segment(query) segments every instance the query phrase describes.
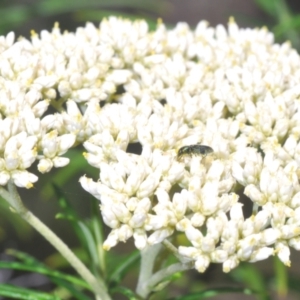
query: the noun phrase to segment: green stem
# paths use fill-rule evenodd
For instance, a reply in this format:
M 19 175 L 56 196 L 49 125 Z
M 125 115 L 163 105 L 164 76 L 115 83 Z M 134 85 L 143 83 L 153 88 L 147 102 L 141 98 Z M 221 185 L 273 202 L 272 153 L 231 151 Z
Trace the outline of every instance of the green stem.
M 145 298 L 149 293 L 148 287 L 146 283 L 151 277 L 153 273 L 153 271 L 155 260 L 158 254 L 162 247 L 161 243 L 156 245 L 150 246 L 141 251 L 141 264 L 136 293 L 143 298 Z
M 180 262 L 169 266 L 153 274 L 153 269 L 156 257 L 161 249 L 161 244 L 157 245 L 151 246 L 141 251 L 141 266 L 139 278 L 137 287 L 136 292 L 140 297 L 144 299 L 155 289 L 157 285 L 167 280 L 167 278 L 176 273 L 188 270 L 194 267 L 194 262 Z M 171 252 L 177 256 L 178 252 L 176 248 L 170 243 L 166 239 L 163 243 Z
M 162 243 L 167 250 L 169 250 L 169 252 L 173 254 L 181 263 L 186 263 L 190 261 L 190 259 L 185 258 L 181 255 L 178 253 L 178 249 L 168 240 L 167 239 L 162 242 Z
M 53 245 L 78 273 L 92 288 L 97 296 L 97 299 L 105 300 L 109 300 L 111 299 L 107 292 L 106 288 L 103 281 L 97 280 L 94 276 L 86 267 L 74 254 L 68 246 L 48 227 L 43 223 L 24 206 L 21 199 L 19 195 L 16 187 L 11 180 L 8 184 L 8 191 L 1 187 L 0 188 L 0 194 L 12 207 L 19 215 L 33 227 L 49 242 Z
M 170 276 L 178 272 L 180 272 L 192 269 L 194 266 L 194 262 L 190 262 L 186 263 L 177 263 L 169 266 L 164 269 L 161 270 L 156 273 L 146 282 L 145 283 L 150 291 L 154 288 L 160 283 L 165 280 Z
M 288 278 L 287 269 L 285 265 L 281 262 L 277 256 L 276 255 L 273 259 L 274 263 L 273 265 L 274 267 L 276 282 L 276 287 L 277 291 L 278 299 L 286 299 L 287 294 L 288 290 Z

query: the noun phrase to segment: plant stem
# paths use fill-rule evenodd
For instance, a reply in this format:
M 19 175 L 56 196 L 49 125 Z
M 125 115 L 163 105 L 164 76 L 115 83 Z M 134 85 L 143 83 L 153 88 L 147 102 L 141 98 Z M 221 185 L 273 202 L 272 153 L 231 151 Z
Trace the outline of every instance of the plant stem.
M 288 291 L 288 280 L 287 267 L 281 262 L 277 256 L 276 256 L 273 258 L 274 264 L 273 263 L 275 274 L 276 280 L 276 284 L 278 299 L 286 299 Z
M 157 244 L 155 245 L 149 246 L 141 251 L 141 264 L 136 293 L 143 298 L 145 298 L 150 292 L 147 285 L 148 280 L 150 279 L 153 273 L 153 269 L 156 257 L 160 250 L 161 250 L 162 246 L 161 244 Z
M 56 248 L 59 252 L 70 264 L 86 282 L 90 285 L 97 296 L 97 299 L 102 300 L 107 300 L 111 299 L 107 292 L 106 288 L 103 281 L 97 280 L 94 276 L 86 267 L 75 255 L 67 245 L 48 227 L 43 223 L 25 207 L 20 197 L 16 187 L 11 180 L 8 184 L 8 191 L 1 187 L 0 188 L 0 194 L 12 207 L 19 215 L 33 227 L 49 242 Z
M 152 276 L 147 283 L 148 288 L 153 288 L 158 284 L 163 281 L 170 276 L 178 272 L 180 272 L 188 270 L 193 268 L 194 264 L 193 262 L 189 262 L 187 263 L 177 263 L 169 266 L 159 271 Z
M 153 274 L 153 269 L 156 257 L 161 249 L 162 244 L 156 244 L 158 245 L 151 246 L 141 251 L 141 266 L 139 278 L 136 293 L 144 299 L 155 289 L 158 284 L 166 280 L 167 278 L 175 273 L 191 269 L 193 268 L 194 264 L 193 262 L 182 262 L 171 265 Z M 176 255 L 178 255 L 176 248 L 172 244 L 168 242 L 164 241 L 164 245 Z

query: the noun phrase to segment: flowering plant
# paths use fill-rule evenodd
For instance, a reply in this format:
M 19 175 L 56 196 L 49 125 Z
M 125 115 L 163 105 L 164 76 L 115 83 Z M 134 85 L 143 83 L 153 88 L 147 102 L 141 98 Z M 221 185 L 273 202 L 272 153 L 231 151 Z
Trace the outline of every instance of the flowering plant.
M 57 236 L 24 207 L 17 191 L 17 187 L 31 188 L 38 178 L 29 168 L 36 162 L 39 174 L 48 172 L 54 167 L 65 167 L 70 160 L 62 156 L 72 147 L 82 144 L 86 150 L 84 156 L 88 163 L 99 170 L 99 177 L 94 180 L 82 174 L 80 185 L 89 193 L 99 200 L 101 214 L 104 222 L 111 230 L 101 247 L 106 250 L 131 238 L 141 254 L 141 265 L 136 294 L 143 300 L 173 273 L 189 269 L 204 272 L 211 263 L 222 263 L 224 272 L 229 272 L 243 262 L 255 262 L 276 255 L 285 265 L 290 266 L 290 248 L 300 249 L 300 187 L 299 183 L 300 145 L 299 99 L 300 91 L 300 57 L 288 42 L 282 45 L 275 44 L 273 35 L 265 29 L 239 29 L 232 18 L 226 30 L 221 24 L 214 29 L 202 20 L 193 31 L 184 22 L 169 31 L 161 21 L 152 33 L 144 21 L 130 21 L 113 17 L 101 22 L 99 29 L 90 23 L 73 33 L 61 32 L 56 23 L 52 31 L 32 32 L 31 41 L 21 38 L 16 41 L 13 32 L 0 39 L 0 123 L 0 194 L 10 204 L 11 208 L 44 235 L 70 263 L 90 286 L 99 299 L 111 299 L 102 277 L 95 277 Z M 174 254 L 178 261 L 154 273 L 153 266 L 163 246 Z M 193 151 L 201 144 L 212 149 L 213 153 L 202 155 Z M 251 206 L 251 212 L 243 211 L 243 203 Z M 140 153 L 131 150 L 133 145 L 142 147 Z

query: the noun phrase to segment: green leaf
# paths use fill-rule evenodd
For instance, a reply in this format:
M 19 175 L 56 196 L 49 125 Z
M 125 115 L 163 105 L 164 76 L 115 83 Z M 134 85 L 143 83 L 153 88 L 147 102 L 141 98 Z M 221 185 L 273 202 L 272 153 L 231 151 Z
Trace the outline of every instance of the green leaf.
M 8 249 L 6 252 L 7 254 L 12 256 L 22 261 L 25 266 L 31 267 L 44 268 L 48 270 L 53 271 L 50 269 L 42 263 L 37 260 L 33 257 L 23 252 L 17 251 L 12 249 Z M 73 295 L 76 299 L 83 300 L 90 300 L 90 298 L 85 295 L 77 290 L 74 286 L 64 279 L 52 276 L 48 276 L 49 279 L 58 286 L 60 286 L 64 288 L 69 291 L 71 295 Z M 43 274 L 46 275 L 48 274 Z
M 288 284 L 290 289 L 296 291 L 298 293 L 300 293 L 299 277 L 298 274 L 295 273 L 294 276 L 292 275 L 289 276 Z
M 0 268 L 19 270 L 38 273 L 41 274 L 48 276 L 51 280 L 51 278 L 57 279 L 61 279 L 84 288 L 91 290 L 90 286 L 84 281 L 80 279 L 77 277 L 71 275 L 65 274 L 56 270 L 55 271 L 48 268 L 44 266 L 34 266 L 26 265 L 25 263 L 15 262 L 6 262 L 0 261 Z
M 7 297 L 15 299 L 23 300 L 61 300 L 60 298 L 54 295 L 52 295 L 48 293 L 39 292 L 29 289 L 14 286 L 7 284 L 0 284 L 0 296 Z
M 240 266 L 232 271 L 231 271 L 230 275 L 234 278 L 236 282 L 241 282 L 252 290 L 257 292 L 258 296 L 257 299 L 265 300 L 269 300 L 267 285 L 260 271 L 252 264 L 241 264 Z
M 287 2 L 284 0 L 256 0 L 257 4 L 263 9 L 264 9 L 266 13 L 273 17 L 277 25 L 272 31 L 274 31 L 276 38 L 286 39 L 290 40 L 294 47 L 299 49 L 300 45 L 299 33 L 291 26 L 290 26 L 293 22 L 294 17 L 293 13 L 290 9 Z M 297 17 L 295 21 L 297 24 Z
M 70 223 L 73 229 L 79 240 L 81 245 L 89 255 L 89 263 L 95 274 L 97 274 L 100 264 L 100 260 L 98 254 L 98 248 L 95 240 L 93 231 L 88 224 L 90 222 L 84 222 L 78 215 L 68 200 L 63 194 L 60 188 L 55 185 L 53 185 L 57 196 L 59 200 L 58 201 L 60 207 L 62 208 L 63 212 L 56 215 L 57 218 L 67 219 Z
M 74 148 L 76 149 L 71 149 L 66 153 L 65 157 L 68 157 L 70 160 L 68 167 L 62 168 L 58 170 L 55 170 L 55 176 L 52 176 L 52 178 L 55 178 L 54 183 L 56 183 L 56 186 L 66 186 L 69 181 L 74 178 L 74 174 L 82 174 L 83 171 L 88 174 L 94 174 L 97 170 L 88 165 L 82 154 L 82 151 L 78 148 Z M 46 200 L 53 198 L 55 194 L 55 190 L 53 190 L 52 184 L 49 184 L 49 180 L 46 180 L 43 184 L 41 188 L 43 198 Z
M 246 295 L 248 295 L 257 294 L 248 289 L 242 288 L 221 287 L 223 288 L 218 288 L 208 289 L 203 291 L 181 296 L 175 298 L 171 298 L 168 300 L 196 300 L 208 298 L 228 293 L 240 293 Z
M 276 4 L 277 0 L 255 0 L 255 1 L 259 7 L 263 10 L 268 14 L 271 16 L 276 17 Z
M 74 298 L 81 300 L 89 300 L 91 299 L 81 292 L 76 288 L 72 285 L 83 287 L 89 289 L 85 282 L 75 277 L 61 273 L 61 272 L 51 270 L 45 266 L 40 262 L 36 260 L 32 257 L 26 254 L 19 251 L 12 250 L 8 250 L 7 253 L 23 261 L 23 263 L 13 262 L 0 262 L 0 268 L 14 269 L 18 270 L 31 271 L 37 273 L 42 274 L 46 276 L 54 283 L 58 286 L 62 287 L 68 291 Z
M 20 5 L 14 4 L 13 6 L 5 7 L 1 7 L 0 29 L 0 34 L 5 34 L 9 31 L 11 31 L 15 28 L 19 26 L 23 23 L 31 18 L 33 13 L 32 9 L 27 4 L 27 8 L 25 5 Z
M 300 27 L 300 15 L 297 15 L 290 18 L 284 22 L 279 23 L 278 25 L 274 26 L 272 30 L 276 36 L 283 36 L 288 30 L 295 29 L 299 29 Z
M 46 265 L 53 269 L 60 269 L 70 267 L 70 265 L 66 259 L 58 252 L 57 252 L 48 256 L 45 260 Z M 88 255 L 85 250 L 81 247 L 77 247 L 79 248 L 72 248 L 72 250 L 74 253 L 81 261 L 86 262 L 89 260 Z
M 79 224 L 81 221 L 81 219 L 71 205 L 60 188 L 55 184 L 53 184 L 53 188 L 58 199 L 58 203 L 62 211 L 56 215 L 56 218 L 63 219 L 70 221 L 70 223 L 82 246 L 86 248 L 87 250 L 86 240 L 84 234 L 81 229 Z
M 46 0 L 42 1 L 39 1 L 36 6 L 36 10 L 38 14 L 45 15 L 51 15 L 61 13 L 72 12 L 83 9 L 90 8 L 101 10 L 108 8 L 122 8 L 124 11 L 124 8 L 144 10 L 153 13 L 157 13 L 164 10 L 169 8 L 171 6 L 167 3 L 161 3 L 150 0 L 142 0 L 144 1 L 136 0 L 127 0 L 125 3 L 124 0 L 102 0 L 101 2 L 98 0 L 80 1 L 82 0 L 70 0 L 58 1 L 60 0 L 53 1 Z
M 75 17 L 84 21 L 89 21 L 91 16 L 87 11 L 95 11 L 100 14 L 105 11 L 107 11 L 106 15 L 119 15 L 126 10 L 132 12 L 132 16 L 145 18 L 159 15 L 163 12 L 172 10 L 173 4 L 167 1 L 137 0 L 126 0 L 128 1 L 120 0 L 90 0 L 86 1 L 78 0 L 39 0 L 37 1 L 33 1 L 30 6 L 28 4 L 18 5 L 7 5 L 1 4 L 0 33 L 4 34 L 8 31 L 19 27 L 26 22 L 37 17 L 52 17 L 59 14 L 68 13 Z M 95 14 L 93 16 L 93 20 L 99 20 Z M 87 13 L 80 14 L 86 9 Z
M 95 240 L 91 231 L 89 227 L 83 222 L 78 222 L 78 224 L 82 233 L 84 238 L 84 242 L 86 246 L 87 250 L 90 255 L 91 259 L 91 265 L 93 268 L 95 272 L 96 272 L 100 263 L 97 251 L 97 246 L 95 242 Z
M 120 282 L 123 277 L 127 274 L 129 269 L 130 269 L 137 263 L 140 258 L 140 252 L 137 250 L 135 250 L 126 257 L 121 259 L 121 261 L 120 263 L 116 265 L 115 269 L 114 269 L 109 278 L 109 281 L 112 282 L 116 283 Z
M 34 257 L 23 252 L 12 249 L 7 249 L 6 252 L 7 254 L 16 258 L 24 263 L 25 265 L 35 267 L 40 267 L 40 266 L 44 267 L 44 264 L 34 258 Z
M 99 267 L 104 278 L 105 276 L 106 278 L 106 252 L 103 248 L 102 246 L 104 241 L 104 227 L 102 219 L 100 216 L 99 202 L 97 199 L 93 198 L 92 200 L 91 198 L 91 214 L 90 225 L 91 229 L 94 234 L 96 248 L 97 256 L 98 254 L 98 259 Z
M 67 199 L 64 194 L 61 188 L 55 184 L 52 184 L 53 188 L 58 199 L 58 203 L 60 207 L 63 211 L 62 215 L 67 216 L 67 218 L 78 221 L 80 220 L 80 218 L 77 213 Z
M 130 300 L 140 300 L 140 298 L 136 296 L 136 294 L 134 292 L 127 288 L 121 286 L 117 286 L 119 287 L 116 287 L 112 289 L 111 288 L 111 293 L 114 294 L 118 293 L 123 295 L 127 297 Z
M 12 211 L 11 212 L 10 206 L 7 201 L 0 197 L 0 218 L 2 222 L 3 225 L 3 221 L 8 222 L 13 227 L 16 232 L 19 239 L 22 240 L 26 240 L 30 235 L 33 231 L 31 226 L 26 222 L 17 214 Z

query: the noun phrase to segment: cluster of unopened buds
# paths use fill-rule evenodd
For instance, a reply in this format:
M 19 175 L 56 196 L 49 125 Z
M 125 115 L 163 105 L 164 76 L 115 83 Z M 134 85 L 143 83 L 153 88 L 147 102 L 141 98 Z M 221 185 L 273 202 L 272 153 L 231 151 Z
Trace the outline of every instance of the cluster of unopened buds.
M 300 101 L 300 57 L 288 42 L 281 45 L 274 43 L 274 36 L 265 29 L 240 29 L 231 19 L 227 29 L 222 25 L 212 28 L 203 20 L 193 31 L 183 22 L 170 30 L 160 21 L 155 31 L 149 31 L 146 21 L 132 21 L 111 17 L 97 27 L 90 23 L 73 33 L 60 31 L 57 24 L 51 32 L 43 31 L 39 34 L 32 32 L 31 41 L 21 37 L 16 41 L 13 33 L 0 37 L 0 184 L 4 186 L 11 179 L 17 186 L 31 188 L 38 176 L 27 170 L 36 161 L 39 173 L 49 172 L 53 167 L 65 167 L 70 160 L 61 156 L 74 146 L 82 143 L 87 151 L 84 155 L 88 163 L 99 169 L 99 178 L 94 180 L 84 176 L 80 179 L 81 186 L 100 201 L 100 207 L 104 222 L 112 230 L 103 245 L 106 250 L 133 237 L 136 248 L 141 250 L 158 243 L 173 243 L 179 257 L 192 263 L 199 272 L 204 272 L 210 263 L 222 263 L 225 273 L 234 268 L 242 261 L 255 262 L 276 254 L 285 265 L 290 265 L 290 246 L 300 251 L 300 187 L 299 183 L 300 149 L 300 115 L 298 110 Z M 244 210 L 242 203 L 250 204 L 251 211 Z M 184 235 L 179 244 L 175 236 Z

